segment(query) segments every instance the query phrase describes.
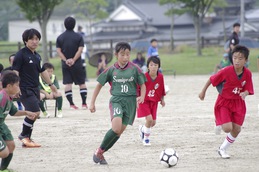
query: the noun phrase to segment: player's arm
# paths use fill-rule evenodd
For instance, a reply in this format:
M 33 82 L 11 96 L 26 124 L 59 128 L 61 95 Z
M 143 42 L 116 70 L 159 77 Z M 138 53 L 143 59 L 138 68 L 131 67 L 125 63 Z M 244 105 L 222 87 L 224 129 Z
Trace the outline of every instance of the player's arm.
M 56 87 L 52 82 L 49 76 L 47 71 L 45 69 L 42 73 L 41 71 L 41 74 L 40 74 L 42 78 L 50 87 L 54 95 L 57 94 L 57 88 Z
M 98 82 L 95 88 L 92 96 L 90 105 L 89 109 L 91 113 L 92 113 L 96 111 L 95 104 L 96 99 L 102 87 L 103 86 L 99 83 Z
M 146 92 L 146 88 L 145 84 L 141 84 L 140 87 L 140 95 L 137 99 L 137 104 L 143 103 L 144 101 L 145 96 Z
M 16 112 L 13 116 L 26 116 L 30 119 L 33 120 L 35 120 L 37 116 L 37 114 L 33 112 L 27 111 L 21 110 L 23 111 L 20 110 Z
M 161 99 L 160 103 L 162 106 L 163 108 L 165 105 L 164 96 L 162 96 Z
M 76 53 L 72 59 L 73 61 L 73 65 L 75 61 L 79 59 L 83 51 L 83 48 L 85 47 L 79 47 Z
M 64 54 L 62 53 L 61 48 L 56 48 L 57 53 L 58 55 L 61 59 L 61 60 L 66 62 L 67 59 L 66 58 Z
M 211 84 L 211 82 L 209 78 L 202 90 L 200 94 L 199 93 L 199 98 L 202 100 L 204 100 L 206 92 L 208 88 Z

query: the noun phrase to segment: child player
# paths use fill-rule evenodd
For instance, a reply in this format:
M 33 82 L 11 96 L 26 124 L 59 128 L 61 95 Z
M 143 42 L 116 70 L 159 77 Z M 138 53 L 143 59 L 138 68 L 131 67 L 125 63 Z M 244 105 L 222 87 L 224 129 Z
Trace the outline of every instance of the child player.
M 220 126 L 227 135 L 224 141 L 218 150 L 218 154 L 224 159 L 227 159 L 231 157 L 226 153 L 227 148 L 233 143 L 240 132 L 241 131 L 241 127 L 244 121 L 246 113 L 245 96 L 254 94 L 252 79 L 252 75 L 249 69 L 244 67 L 248 59 L 249 54 L 249 50 L 244 46 L 236 45 L 232 53 L 233 66 L 229 66 L 224 68 L 210 78 L 207 82 L 199 95 L 200 100 L 204 100 L 207 88 L 211 85 L 216 86 L 221 85 L 221 89 L 218 89 L 219 93 L 218 97 L 216 101 L 214 109 L 215 117 L 215 122 L 218 129 Z
M 142 125 L 139 126 L 139 130 L 141 139 L 143 143 L 143 145 L 151 145 L 149 139 L 149 138 L 151 131 L 151 127 L 155 126 L 156 122 L 157 110 L 158 102 L 160 102 L 163 108 L 165 106 L 164 95 L 165 97 L 165 92 L 164 79 L 162 73 L 158 72 L 158 70 L 160 67 L 160 59 L 156 56 L 152 56 L 147 60 L 148 71 L 145 75 L 147 80 L 146 84 L 145 82 L 146 88 L 146 93 L 144 103 L 139 105 L 138 109 L 137 110 L 137 117 L 139 118 L 144 117 L 146 118 L 146 122 L 144 126 Z
M 102 87 L 105 83 L 109 82 L 111 89 L 110 91 L 112 96 L 110 99 L 110 111 L 112 127 L 110 130 L 108 130 L 100 146 L 96 151 L 93 156 L 93 162 L 101 164 L 108 164 L 104 158 L 103 153 L 109 150 L 119 138 L 128 125 L 132 125 L 135 117 L 136 109 L 137 104 L 143 103 L 146 89 L 145 84 L 145 77 L 140 68 L 131 62 L 130 61 L 130 54 L 131 48 L 129 44 L 124 42 L 118 42 L 115 47 L 115 54 L 117 61 L 114 65 L 108 68 L 102 73 L 101 73 L 97 79 L 98 83 L 94 91 L 89 109 L 92 113 L 96 111 L 95 104 L 96 99 Z M 137 87 L 140 86 L 141 92 L 139 97 L 137 97 Z
M 19 83 L 19 76 L 17 76 L 15 72 L 9 71 L 5 71 L 2 76 L 1 78 L 2 84 L 3 89 L 0 92 L 0 156 L 2 159 L 0 169 L 0 171 L 4 171 L 6 172 L 10 171 L 7 168 L 13 156 L 13 152 L 15 147 L 15 145 L 12 134 L 8 127 L 5 123 L 5 119 L 9 113 L 12 116 L 18 116 L 27 115 L 27 117 L 35 121 L 36 113 L 31 112 L 27 111 L 17 110 L 16 106 L 13 103 L 10 97 L 14 96 L 15 95 L 20 92 Z

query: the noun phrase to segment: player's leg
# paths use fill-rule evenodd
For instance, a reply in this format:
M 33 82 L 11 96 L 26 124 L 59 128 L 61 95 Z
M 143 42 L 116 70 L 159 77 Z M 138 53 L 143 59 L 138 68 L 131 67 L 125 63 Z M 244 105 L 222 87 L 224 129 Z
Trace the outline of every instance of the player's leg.
M 54 98 L 56 99 L 58 108 L 58 112 L 57 117 L 61 118 L 62 117 L 63 117 L 62 111 L 63 101 L 62 93 L 59 91 L 58 91 L 57 95 L 54 97 L 53 93 L 51 91 L 51 94 L 53 97 Z
M 82 101 L 82 109 L 88 109 L 86 101 L 87 97 L 87 89 L 86 84 L 82 84 L 80 85 L 79 86 L 80 90 L 80 94 Z
M 11 141 L 5 141 L 7 146 L 8 152 L 9 152 L 7 156 L 4 158 L 2 158 L 0 169 L 0 170 L 4 170 L 7 169 L 7 168 L 9 165 L 11 161 L 13 156 L 13 152 L 15 148 L 15 144 L 13 140 L 9 140 Z
M 145 103 L 139 104 L 139 106 L 137 110 L 137 117 L 140 118 L 145 117 L 145 118 L 150 115 L 151 115 L 150 104 L 151 103 L 147 101 L 143 102 Z M 146 126 L 150 126 L 149 124 L 145 125 L 147 124 L 143 125 L 140 125 L 139 128 L 139 135 L 142 143 L 144 144 L 144 132 L 145 134 L 144 128 L 146 128 Z M 146 120 L 147 122 L 147 119 Z
M 45 94 L 41 93 L 40 94 L 40 101 L 39 106 L 42 112 L 45 117 L 49 118 L 50 116 L 46 110 L 44 104 L 44 99 L 46 98 Z
M 73 83 L 73 77 L 69 68 L 62 68 L 63 78 L 63 84 L 65 85 L 64 89 L 65 93 L 65 95 L 70 105 L 70 108 L 73 109 L 78 109 L 77 105 L 76 107 L 73 101 L 72 85 Z

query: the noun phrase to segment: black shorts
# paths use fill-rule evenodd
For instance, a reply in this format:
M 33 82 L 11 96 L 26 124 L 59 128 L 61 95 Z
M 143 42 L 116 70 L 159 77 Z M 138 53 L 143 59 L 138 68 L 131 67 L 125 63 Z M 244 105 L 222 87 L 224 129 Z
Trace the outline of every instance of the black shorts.
M 40 92 L 39 88 L 30 88 L 26 87 L 28 88 L 20 88 L 21 90 L 21 94 L 20 99 L 22 103 L 25 108 L 25 110 L 27 110 L 33 112 L 39 112 L 40 110 L 39 106 L 40 100 Z
M 78 66 L 80 65 L 75 65 L 71 67 L 62 67 L 63 79 L 63 84 L 70 84 L 74 83 L 76 85 L 80 85 L 85 84 L 85 80 L 86 76 L 85 72 L 85 68 L 82 67 L 82 65 Z

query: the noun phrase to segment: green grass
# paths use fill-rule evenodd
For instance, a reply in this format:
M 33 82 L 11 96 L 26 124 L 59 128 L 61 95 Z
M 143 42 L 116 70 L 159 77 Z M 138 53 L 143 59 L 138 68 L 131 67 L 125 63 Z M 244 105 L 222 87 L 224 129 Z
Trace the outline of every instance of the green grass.
M 161 64 L 164 75 L 172 75 L 174 70 L 177 75 L 193 75 L 200 74 L 198 75 L 206 74 L 210 74 L 213 72 L 215 65 L 219 63 L 222 58 L 224 52 L 222 47 L 214 47 L 204 48 L 202 51 L 203 56 L 197 56 L 195 48 L 185 46 L 181 46 L 176 49 L 176 52 L 170 53 L 164 49 L 160 49 L 159 52 L 161 60 Z M 251 49 L 249 59 L 250 63 L 249 68 L 252 72 L 257 72 L 257 57 L 259 54 L 259 49 Z M 50 61 L 55 67 L 55 73 L 60 80 L 62 79 L 61 64 L 60 59 L 57 57 L 50 59 Z M 87 68 L 87 72 L 88 78 L 96 78 L 96 68 L 91 66 L 88 63 Z M 1 53 L 0 58 L 1 62 L 5 67 L 9 66 L 8 55 L 3 56 Z M 136 57 L 136 52 L 131 52 L 131 61 Z M 117 60 L 114 57 L 109 66 L 113 64 Z

